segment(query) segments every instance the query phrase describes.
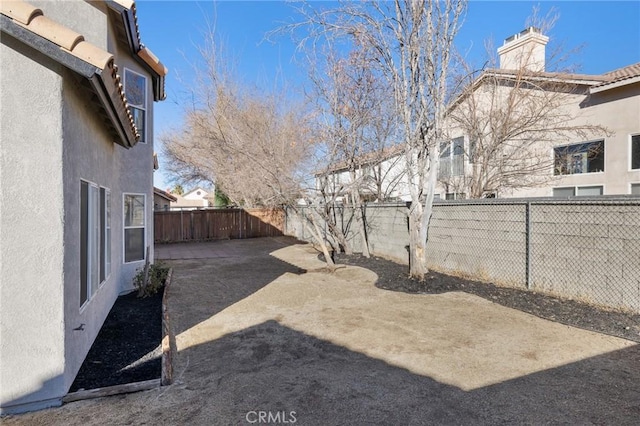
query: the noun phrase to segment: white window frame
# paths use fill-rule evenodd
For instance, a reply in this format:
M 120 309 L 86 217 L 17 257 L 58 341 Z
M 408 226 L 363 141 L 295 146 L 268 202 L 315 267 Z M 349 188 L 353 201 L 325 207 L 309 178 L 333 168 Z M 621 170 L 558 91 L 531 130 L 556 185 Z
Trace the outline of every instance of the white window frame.
M 578 193 L 578 189 L 580 188 L 601 187 L 602 189 L 602 194 L 600 195 L 605 195 L 606 188 L 604 184 L 586 184 L 584 185 L 570 185 L 555 187 L 551 188 L 552 193 L 552 197 L 560 198 L 562 198 L 557 196 L 553 195 L 553 190 L 558 189 L 567 189 L 572 188 L 573 190 L 573 195 L 570 197 L 582 197 L 585 195 L 577 195 Z
M 638 182 L 630 182 L 629 185 L 629 193 L 631 196 L 632 192 L 633 186 L 636 185 L 640 187 L 640 181 L 636 181 Z
M 107 209 L 110 202 L 110 189 L 98 185 L 94 182 L 84 179 L 80 179 L 79 215 L 80 219 L 80 260 L 81 264 L 80 273 L 79 298 L 81 311 L 91 301 L 100 287 L 109 279 L 111 270 L 111 259 L 110 250 L 111 232 L 110 215 Z M 85 219 L 82 209 L 83 200 L 82 193 L 83 184 L 87 186 L 87 210 Z M 86 241 L 82 241 L 82 225 L 86 219 Z M 86 260 L 86 276 L 82 278 L 82 265 Z M 104 212 L 102 210 L 102 193 L 103 189 L 105 196 Z M 86 291 L 86 299 L 83 301 L 83 291 Z M 83 245 L 87 253 L 82 253 Z
M 127 97 L 128 104 L 132 107 L 142 110 L 144 114 L 144 128 L 140 135 L 140 142 L 146 144 L 147 142 L 147 129 L 149 125 L 148 108 L 147 109 L 148 101 L 148 92 L 147 94 L 148 86 L 148 80 L 146 76 L 129 68 L 125 67 L 123 75 L 124 75 L 123 79 L 125 95 L 126 97 L 127 80 L 126 76 L 128 72 L 144 78 L 144 105 L 142 106 L 136 105 L 131 103 Z
M 442 142 L 440 146 L 441 150 L 439 154 L 439 160 L 440 166 L 438 172 L 438 179 L 446 179 L 465 175 L 465 154 L 466 138 L 463 136 L 459 136 L 451 139 L 445 142 Z M 454 158 L 456 158 L 460 156 L 461 168 L 461 173 L 458 174 L 454 174 Z M 462 139 L 462 153 L 458 154 L 454 154 L 455 142 Z M 442 170 L 443 159 L 447 159 L 448 169 L 446 175 Z M 443 152 L 448 149 L 449 151 L 448 156 L 443 156 Z
M 597 139 L 581 142 L 567 144 L 554 146 L 552 148 L 553 168 L 553 172 L 554 176 L 562 176 L 583 175 L 587 174 L 591 175 L 600 174 L 604 174 L 606 167 L 606 149 L 607 143 L 605 137 Z M 591 144 L 602 142 L 603 148 L 602 157 L 603 155 L 603 170 L 594 172 L 585 171 L 580 173 L 556 173 L 556 149 L 564 148 L 568 148 L 572 146 Z M 587 171 L 588 169 L 588 163 L 587 165 Z
M 111 256 L 112 231 L 111 222 L 111 192 L 109 188 L 105 187 L 100 187 L 100 197 L 102 196 L 102 192 L 104 189 L 105 198 L 104 208 L 102 212 L 104 216 L 105 221 L 103 224 L 105 238 L 101 241 L 100 266 L 104 263 L 104 278 L 100 283 L 100 287 L 110 278 L 112 261 Z
M 123 193 L 122 204 L 123 219 L 122 217 L 123 229 L 122 252 L 123 256 L 122 258 L 124 264 L 129 264 L 138 262 L 142 262 L 146 260 L 147 232 L 147 194 L 143 193 Z M 125 210 L 126 206 L 125 200 L 127 196 L 142 196 L 144 199 L 144 216 L 143 214 L 144 224 L 141 226 L 138 225 L 134 226 L 126 226 L 126 214 Z M 133 260 L 129 261 L 126 260 L 126 231 L 129 229 L 143 229 L 143 248 L 142 259 Z
M 633 164 L 632 165 L 633 156 L 632 158 L 633 150 L 633 137 L 639 137 L 640 139 L 640 133 L 633 133 L 629 135 L 628 148 L 628 159 L 629 157 L 628 166 L 628 171 L 633 172 L 640 172 L 640 168 L 636 168 L 636 169 L 632 168 Z M 640 150 L 640 145 L 639 148 Z

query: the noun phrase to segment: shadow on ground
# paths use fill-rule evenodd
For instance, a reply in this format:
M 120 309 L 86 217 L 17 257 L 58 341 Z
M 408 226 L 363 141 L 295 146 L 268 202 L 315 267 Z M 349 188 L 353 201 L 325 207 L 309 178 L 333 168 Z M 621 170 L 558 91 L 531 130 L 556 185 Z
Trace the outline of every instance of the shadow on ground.
M 203 407 L 191 406 L 182 417 L 176 416 L 172 420 L 202 425 L 214 415 L 221 424 L 247 424 L 245 415 L 250 411 L 294 412 L 299 424 L 485 424 L 507 423 L 528 424 L 560 423 L 579 424 L 632 424 L 640 415 L 640 389 L 637 385 L 639 379 L 640 347 L 637 346 L 467 392 L 381 361 L 285 327 L 272 320 L 186 350 L 180 355 L 201 368 L 201 374 L 184 382 L 185 396 L 201 398 L 208 405 Z
M 174 332 L 177 335 L 220 312 L 226 308 L 258 291 L 285 273 L 304 274 L 306 270 L 273 257 L 270 252 L 290 245 L 301 244 L 297 239 L 282 237 L 243 240 L 220 241 L 208 243 L 196 243 L 198 252 L 192 255 L 199 257 L 192 259 L 162 259 L 166 264 L 174 268 L 172 282 L 180 286 L 180 292 L 192 294 L 194 299 L 209 300 L 208 304 L 181 306 L 179 298 L 171 298 L 172 288 L 169 289 L 169 296 L 172 301 Z M 173 248 L 179 250 L 194 251 L 189 245 L 174 245 Z M 251 246 L 251 251 L 245 248 Z
M 359 266 L 373 271 L 378 277 L 375 287 L 386 290 L 420 294 L 439 294 L 460 291 L 475 295 L 495 303 L 559 323 L 627 339 L 640 343 L 640 313 L 606 310 L 583 302 L 555 297 L 545 294 L 518 288 L 502 287 L 496 285 L 430 271 L 423 282 L 408 277 L 408 267 L 379 257 L 366 258 L 360 255 L 335 254 L 335 259 L 338 264 Z

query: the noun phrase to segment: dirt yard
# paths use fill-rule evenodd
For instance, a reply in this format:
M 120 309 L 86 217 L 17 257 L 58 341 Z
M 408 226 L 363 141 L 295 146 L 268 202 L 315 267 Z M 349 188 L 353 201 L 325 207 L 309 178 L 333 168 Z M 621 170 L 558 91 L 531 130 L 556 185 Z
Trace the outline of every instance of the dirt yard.
M 2 419 L 5 424 L 49 425 L 54 424 L 100 425 L 105 424 L 256 424 L 260 418 L 307 425 L 350 424 L 489 424 L 504 423 L 635 424 L 640 416 L 640 346 L 631 341 L 543 319 L 466 292 L 449 290 L 438 294 L 413 294 L 376 288 L 377 273 L 357 266 L 347 266 L 332 274 L 325 273 L 314 249 L 285 238 L 258 239 L 166 247 L 175 273 L 170 290 L 170 310 L 177 348 L 173 385 L 139 393 L 71 403 L 56 409 Z

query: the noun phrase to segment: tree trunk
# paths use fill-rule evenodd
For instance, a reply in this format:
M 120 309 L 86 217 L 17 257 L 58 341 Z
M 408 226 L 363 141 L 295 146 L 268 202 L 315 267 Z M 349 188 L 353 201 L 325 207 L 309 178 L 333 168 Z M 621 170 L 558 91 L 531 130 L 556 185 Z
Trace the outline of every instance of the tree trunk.
M 337 224 L 329 222 L 328 223 L 329 232 L 336 241 L 345 254 L 352 255 L 353 251 L 344 234 Z
M 327 247 L 327 245 L 322 232 L 316 221 L 314 219 L 312 215 L 308 215 L 307 219 L 304 223 L 305 227 L 314 238 L 323 253 L 327 267 L 331 271 L 335 271 L 335 264 L 331 255 Z M 310 222 L 312 226 L 308 226 Z
M 426 267 L 425 246 L 420 237 L 420 230 L 421 216 L 418 212 L 418 209 L 412 209 L 409 214 L 409 265 L 410 269 L 409 273 L 412 278 L 422 281 L 426 273 L 428 272 Z
M 355 213 L 356 224 L 358 231 L 361 237 L 362 251 L 362 255 L 367 258 L 370 258 L 370 254 L 366 232 L 365 225 L 365 220 L 363 208 L 357 188 L 354 188 L 352 192 L 354 215 Z
M 366 230 L 366 219 L 365 212 L 363 206 L 359 206 L 356 211 L 357 224 L 360 230 L 360 234 L 362 239 L 362 255 L 366 258 L 370 258 L 371 255 L 368 244 L 368 240 Z
M 410 248 L 410 276 L 414 278 L 422 281 L 428 272 L 426 250 L 430 222 L 433 210 L 434 193 L 437 179 L 437 173 L 439 166 L 439 151 L 436 148 L 429 153 L 430 172 L 428 176 L 425 201 L 423 206 L 417 205 L 412 205 L 410 209 L 409 216 Z

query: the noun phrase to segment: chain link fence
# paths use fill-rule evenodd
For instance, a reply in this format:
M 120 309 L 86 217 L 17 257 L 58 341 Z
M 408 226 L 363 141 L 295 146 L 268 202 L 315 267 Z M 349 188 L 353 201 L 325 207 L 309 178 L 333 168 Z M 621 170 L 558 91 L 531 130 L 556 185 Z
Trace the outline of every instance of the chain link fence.
M 429 268 L 442 272 L 555 295 L 613 308 L 625 309 L 640 312 L 640 197 L 613 198 L 601 197 L 562 200 L 554 199 L 505 199 L 446 201 L 434 203 L 434 212 L 430 224 L 427 256 Z M 408 230 L 405 204 L 377 205 L 368 204 L 365 209 L 368 241 L 371 253 L 407 263 Z M 285 232 L 309 241 L 309 235 L 304 235 L 303 219 L 288 212 Z M 352 223 L 353 212 L 343 207 L 335 211 L 346 217 L 338 223 Z M 359 251 L 359 241 L 354 230 L 347 227 L 345 231 L 353 243 L 354 251 Z

